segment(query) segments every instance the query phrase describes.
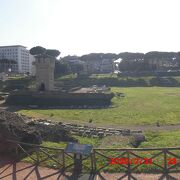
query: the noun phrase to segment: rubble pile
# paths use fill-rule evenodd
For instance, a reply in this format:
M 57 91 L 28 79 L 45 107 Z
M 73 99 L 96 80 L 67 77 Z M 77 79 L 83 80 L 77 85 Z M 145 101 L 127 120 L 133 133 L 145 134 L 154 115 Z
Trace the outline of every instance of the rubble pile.
M 46 120 L 42 121 L 34 121 L 28 122 L 28 125 L 34 127 L 40 131 L 41 136 L 43 140 L 48 141 L 57 142 L 62 141 L 69 142 L 73 142 L 78 141 L 75 138 L 71 137 L 68 130 L 64 129 L 61 125 L 54 123 L 47 122 Z
M 0 101 L 3 101 L 4 99 L 4 97 L 0 95 Z
M 32 119 L 32 121 L 28 123 L 33 125 L 37 127 L 38 129 L 42 131 L 42 134 L 48 132 L 49 130 L 49 132 L 52 136 L 53 137 L 54 132 L 56 132 L 60 131 L 59 135 L 60 133 L 61 135 L 63 131 L 67 131 L 74 135 L 76 135 L 86 137 L 92 137 L 96 138 L 97 137 L 102 138 L 102 137 L 115 135 L 120 136 L 132 136 L 137 134 L 141 135 L 142 134 L 142 130 L 135 130 L 114 128 L 100 127 L 93 127 L 85 125 L 81 125 L 68 123 L 56 122 L 50 120 L 44 119 Z
M 13 149 L 13 146 L 17 146 L 16 145 L 12 143 L 8 143 L 8 140 L 20 141 L 21 142 L 36 144 L 40 144 L 42 142 L 40 133 L 37 129 L 26 124 L 26 120 L 28 119 L 15 113 L 10 112 L 2 110 L 0 110 L 0 144 L 1 142 L 0 148 L 0 152 L 6 151 L 10 149 Z
M 7 144 L 7 140 L 12 140 L 22 142 L 34 144 L 41 144 L 42 140 L 49 141 L 59 142 L 60 141 L 77 141 L 69 135 L 67 130 L 60 128 L 57 126 L 51 125 L 47 126 L 46 124 L 40 124 L 36 125 L 32 120 L 32 119 L 26 116 L 20 115 L 16 113 L 0 110 L 0 145 L 2 148 L 2 144 Z M 1 147 L 0 150 L 2 149 Z
M 137 134 L 133 135 L 133 136 L 130 141 L 131 144 L 136 148 L 143 142 L 146 140 L 144 135 L 142 134 Z
M 10 140 L 14 140 L 28 143 L 39 144 L 41 143 L 41 137 L 39 131 L 34 128 L 27 125 L 26 122 L 27 118 L 23 116 L 18 115 L 18 114 L 2 110 L 0 112 L 0 139 L 1 141 L 9 139 Z

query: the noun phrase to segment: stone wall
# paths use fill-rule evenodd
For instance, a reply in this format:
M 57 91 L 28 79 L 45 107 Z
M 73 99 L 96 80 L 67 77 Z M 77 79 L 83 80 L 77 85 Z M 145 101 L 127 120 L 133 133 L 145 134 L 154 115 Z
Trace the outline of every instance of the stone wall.
M 97 137 L 102 138 L 102 137 L 115 135 L 120 136 L 131 136 L 139 134 L 143 134 L 141 130 L 135 130 L 115 128 L 98 127 L 84 126 L 68 123 L 65 124 L 65 123 L 58 122 L 60 123 L 55 122 L 51 122 L 50 120 L 41 119 L 37 119 L 32 121 L 34 125 L 43 129 L 49 129 L 49 128 L 53 130 L 62 129 L 67 131 L 71 133 L 71 134 L 78 135 L 85 137 Z
M 13 92 L 8 96 L 6 100 L 6 104 L 11 105 L 20 105 L 24 106 L 33 105 L 48 107 L 53 107 L 58 106 L 62 107 L 79 106 L 85 106 L 83 105 L 90 106 L 109 106 L 114 95 L 113 93 L 65 93 L 58 91 L 41 92 L 29 91 L 16 91 L 18 92 Z

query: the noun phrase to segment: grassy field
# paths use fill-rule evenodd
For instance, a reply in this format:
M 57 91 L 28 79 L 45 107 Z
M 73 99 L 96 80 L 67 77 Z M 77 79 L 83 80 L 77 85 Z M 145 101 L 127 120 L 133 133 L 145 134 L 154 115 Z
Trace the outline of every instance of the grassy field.
M 57 121 L 66 122 L 70 122 L 83 124 L 87 124 L 91 119 L 93 125 L 106 126 L 129 125 L 133 126 L 138 125 L 154 125 L 158 122 L 162 125 L 176 124 L 180 124 L 180 88 L 160 87 L 143 87 L 119 88 L 115 87 L 111 89 L 115 93 L 121 92 L 125 94 L 125 97 L 119 97 L 115 96 L 112 100 L 112 108 L 102 109 L 22 109 L 17 112 L 30 116 L 36 117 L 49 118 Z
M 153 131 L 149 131 L 145 133 L 146 140 L 140 144 L 139 148 L 144 148 L 157 147 L 179 147 L 180 145 L 180 130 L 177 130 L 173 131 L 159 131 L 155 132 Z M 132 144 L 130 143 L 131 139 L 131 136 L 109 136 L 102 138 L 92 138 L 77 136 L 72 136 L 78 139 L 78 142 L 84 144 L 91 144 L 96 148 L 133 148 Z M 43 142 L 43 146 L 50 147 L 54 147 L 65 148 L 67 144 L 68 143 L 62 142 L 58 143 L 48 142 Z

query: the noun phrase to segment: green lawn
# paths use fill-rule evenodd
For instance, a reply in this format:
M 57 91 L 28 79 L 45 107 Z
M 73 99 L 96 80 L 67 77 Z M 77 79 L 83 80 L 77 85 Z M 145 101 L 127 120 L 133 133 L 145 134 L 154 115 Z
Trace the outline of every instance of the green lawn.
M 173 131 L 155 131 L 157 132 L 151 131 L 145 132 L 145 134 L 146 140 L 140 144 L 139 148 L 149 148 L 154 147 L 152 148 L 169 147 L 180 147 L 180 130 L 175 130 Z M 77 136 L 72 136 L 74 137 L 79 140 L 77 141 L 82 144 L 92 144 L 94 148 L 133 148 L 133 147 L 130 143 L 131 136 L 108 136 L 101 139 L 102 138 L 92 138 Z M 67 144 L 66 142 L 55 143 L 51 142 L 43 142 L 43 146 L 50 147 L 54 147 L 65 148 Z
M 150 133 L 150 131 L 145 133 L 146 139 L 146 141 L 140 144 L 139 148 L 160 147 L 180 147 L 180 130 L 175 130 L 173 131 L 163 131 L 155 132 L 151 131 Z
M 109 125 L 113 126 L 120 125 L 143 125 L 156 124 L 157 120 L 161 125 L 170 124 L 180 124 L 180 88 L 164 87 L 142 87 L 120 88 L 111 88 L 114 93 L 120 92 L 125 93 L 125 97 L 114 97 L 112 101 L 113 108 L 101 109 L 45 109 L 41 110 L 37 109 L 22 109 L 17 112 L 30 116 L 40 117 L 53 119 L 57 121 L 78 123 L 87 124 L 90 119 L 92 119 L 92 123 L 96 125 L 103 126 Z

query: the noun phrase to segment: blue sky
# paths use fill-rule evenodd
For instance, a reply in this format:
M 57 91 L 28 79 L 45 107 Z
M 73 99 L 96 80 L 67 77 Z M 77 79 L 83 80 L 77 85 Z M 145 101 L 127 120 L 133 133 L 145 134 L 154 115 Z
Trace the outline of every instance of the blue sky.
M 54 48 L 58 49 L 62 52 L 62 56 L 70 54 L 73 55 L 75 54 L 80 55 L 93 52 L 110 52 L 119 53 L 124 51 L 139 52 L 146 52 L 155 50 L 160 51 L 180 51 L 180 25 L 179 21 L 180 13 L 180 0 L 0 0 L 0 46 L 20 44 L 28 47 L 28 49 L 34 46 L 40 45 L 49 48 Z

